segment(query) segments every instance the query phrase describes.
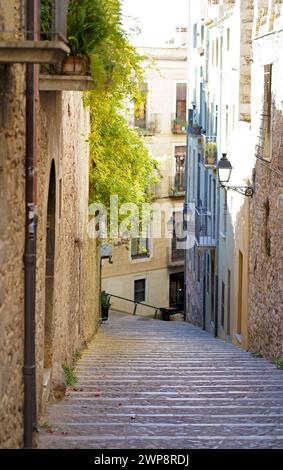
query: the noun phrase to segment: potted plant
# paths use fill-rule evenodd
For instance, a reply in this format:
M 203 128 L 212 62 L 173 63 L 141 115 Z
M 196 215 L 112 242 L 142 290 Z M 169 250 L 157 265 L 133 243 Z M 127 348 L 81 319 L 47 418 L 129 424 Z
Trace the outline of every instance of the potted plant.
M 210 142 L 205 145 L 205 164 L 208 165 L 215 165 L 217 157 L 217 144 L 214 142 Z
M 70 0 L 68 8 L 67 25 L 67 35 L 68 45 L 71 51 L 69 56 L 62 62 L 62 72 L 68 74 L 85 74 L 89 72 L 90 66 L 90 59 L 95 49 L 103 39 L 105 32 L 104 24 L 101 24 L 99 28 L 97 26 L 97 18 L 102 19 L 100 0 Z
M 108 294 L 104 291 L 102 291 L 101 294 L 101 317 L 102 321 L 107 321 L 108 319 L 109 314 L 109 310 L 111 306 L 110 301 L 110 295 Z
M 197 135 L 200 135 L 201 133 L 201 126 L 199 126 L 199 124 L 195 122 L 193 124 L 193 133 Z

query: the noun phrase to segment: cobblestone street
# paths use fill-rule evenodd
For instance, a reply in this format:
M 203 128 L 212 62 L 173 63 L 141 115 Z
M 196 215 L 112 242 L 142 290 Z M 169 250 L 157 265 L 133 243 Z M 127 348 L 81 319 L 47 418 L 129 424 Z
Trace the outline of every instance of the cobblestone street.
M 84 352 L 77 368 L 78 383 L 63 401 L 50 405 L 43 421 L 49 425 L 49 430 L 41 428 L 40 448 L 64 448 L 123 449 L 138 448 L 142 449 L 243 448 L 283 448 L 283 372 L 267 361 L 214 338 L 207 333 L 184 322 L 165 322 L 146 318 L 112 314 L 107 324 L 103 326 L 88 350 Z

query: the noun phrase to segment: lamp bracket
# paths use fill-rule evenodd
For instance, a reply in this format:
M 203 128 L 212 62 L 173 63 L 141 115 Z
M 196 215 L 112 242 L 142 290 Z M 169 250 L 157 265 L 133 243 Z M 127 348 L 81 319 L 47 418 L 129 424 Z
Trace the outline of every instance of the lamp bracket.
M 222 183 L 220 183 L 221 187 L 227 190 L 232 190 L 237 192 L 244 196 L 249 197 L 253 197 L 254 193 L 254 188 L 251 186 L 231 186 L 225 185 Z

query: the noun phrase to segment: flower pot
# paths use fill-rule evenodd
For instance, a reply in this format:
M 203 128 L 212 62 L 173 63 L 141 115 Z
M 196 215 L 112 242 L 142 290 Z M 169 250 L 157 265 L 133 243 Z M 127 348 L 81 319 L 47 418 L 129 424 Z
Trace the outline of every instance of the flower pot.
M 65 59 L 64 60 L 62 64 L 62 72 L 63 74 L 72 75 L 83 75 L 83 58 L 75 56 L 70 56 Z

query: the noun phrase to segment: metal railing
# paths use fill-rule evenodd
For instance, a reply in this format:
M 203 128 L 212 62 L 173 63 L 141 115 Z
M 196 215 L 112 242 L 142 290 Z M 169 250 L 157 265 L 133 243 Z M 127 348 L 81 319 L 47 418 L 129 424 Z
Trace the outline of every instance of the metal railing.
M 204 153 L 204 163 L 205 167 L 212 168 L 214 168 L 217 164 L 218 149 L 217 144 L 217 137 L 216 135 L 212 136 L 203 135 Z
M 178 172 L 180 173 L 176 173 L 176 175 L 169 178 L 170 184 L 170 196 L 175 197 L 181 196 L 184 195 L 186 187 L 185 174 L 185 172 Z
M 196 208 L 195 215 L 195 234 L 196 242 L 199 247 L 207 248 L 216 246 L 216 228 L 215 224 L 216 220 L 215 214 L 210 213 L 205 210 L 200 208 Z
M 126 298 L 116 295 L 108 293 L 107 294 L 111 300 L 111 296 L 112 297 L 126 301 L 134 304 L 135 306 L 134 305 L 133 315 L 136 315 L 138 305 L 141 305 L 155 310 L 155 317 L 156 317 L 158 312 L 160 309 L 160 307 L 152 306 L 152 305 L 141 302 L 139 302 Z
M 185 119 L 177 118 L 177 117 L 173 115 L 172 118 L 172 124 L 171 129 L 172 127 L 172 133 L 177 134 L 183 134 L 185 135 L 187 131 L 188 121 Z
M 152 136 L 158 133 L 160 133 L 161 127 L 160 120 L 161 122 L 161 115 L 157 113 L 151 113 L 149 117 L 150 118 L 145 118 L 144 120 L 140 120 L 136 118 L 132 118 L 130 121 L 130 126 L 132 127 L 136 127 L 139 133 L 144 136 Z
M 180 249 L 170 247 L 167 252 L 168 266 L 174 267 L 175 266 L 183 266 L 185 261 L 185 249 L 182 248 Z
M 62 40 L 67 43 L 67 17 L 69 0 L 38 0 L 39 20 L 39 38 L 42 40 Z M 20 41 L 28 38 L 30 32 L 27 27 L 27 0 L 20 0 L 18 24 L 17 24 L 16 28 L 11 27 L 8 14 L 4 19 L 0 25 L 1 40 L 7 40 Z

